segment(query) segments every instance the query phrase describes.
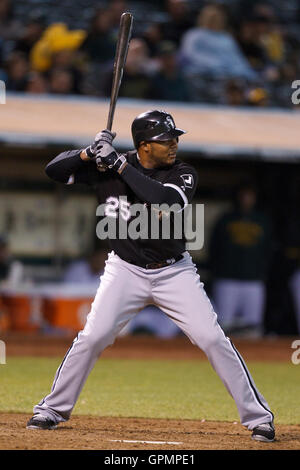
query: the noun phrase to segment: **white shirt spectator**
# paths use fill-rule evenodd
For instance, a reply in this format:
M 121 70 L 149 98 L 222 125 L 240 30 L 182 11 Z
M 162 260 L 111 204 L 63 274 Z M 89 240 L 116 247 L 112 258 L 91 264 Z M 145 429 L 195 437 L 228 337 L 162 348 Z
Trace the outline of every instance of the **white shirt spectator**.
M 257 75 L 243 55 L 233 37 L 225 31 L 215 31 L 203 28 L 196 27 L 191 29 L 183 36 L 179 53 L 184 72 L 188 75 L 195 74 L 206 74 L 215 78 L 234 78 L 238 77 L 253 80 L 257 79 Z

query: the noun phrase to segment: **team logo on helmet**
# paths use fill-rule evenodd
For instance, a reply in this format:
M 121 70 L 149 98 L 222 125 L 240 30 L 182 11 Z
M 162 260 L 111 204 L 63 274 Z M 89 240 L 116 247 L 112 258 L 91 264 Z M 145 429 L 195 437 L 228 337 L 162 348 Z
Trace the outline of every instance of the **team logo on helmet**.
M 175 124 L 171 116 L 169 115 L 167 115 L 166 118 L 166 124 L 169 129 L 173 129 L 175 128 Z

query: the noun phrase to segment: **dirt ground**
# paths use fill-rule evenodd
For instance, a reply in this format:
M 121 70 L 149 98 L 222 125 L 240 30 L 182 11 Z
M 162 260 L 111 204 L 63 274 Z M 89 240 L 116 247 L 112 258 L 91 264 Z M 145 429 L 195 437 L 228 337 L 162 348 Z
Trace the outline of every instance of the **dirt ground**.
M 0 413 L 0 449 L 7 450 L 157 450 L 300 450 L 300 425 L 276 425 L 277 437 L 273 443 L 261 443 L 251 440 L 251 433 L 239 423 L 186 420 L 176 420 L 79 416 L 73 415 L 69 422 L 60 424 L 56 430 L 46 431 L 26 430 L 25 425 L 31 415 L 8 413 Z M 108 348 L 101 357 L 181 359 L 205 359 L 204 354 L 184 337 L 168 340 L 161 340 L 149 336 L 119 337 L 114 345 Z M 8 334 L 3 339 L 6 343 L 7 357 L 20 355 L 63 356 L 73 338 L 47 338 L 30 334 L 26 335 Z M 254 340 L 231 339 L 246 361 L 255 360 L 280 361 L 290 361 L 292 351 L 291 346 L 293 338 Z
M 300 450 L 300 426 L 277 426 L 277 440 L 272 443 L 260 443 L 250 439 L 251 433 L 239 424 L 220 422 L 201 422 L 193 420 L 175 420 L 155 419 L 73 416 L 68 423 L 63 423 L 55 430 L 49 431 L 29 430 L 25 429 L 26 421 L 32 416 L 23 414 L 0 414 L 0 449 L 29 450 L 147 450 L 236 450 Z M 140 442 L 120 442 L 122 441 L 142 441 Z

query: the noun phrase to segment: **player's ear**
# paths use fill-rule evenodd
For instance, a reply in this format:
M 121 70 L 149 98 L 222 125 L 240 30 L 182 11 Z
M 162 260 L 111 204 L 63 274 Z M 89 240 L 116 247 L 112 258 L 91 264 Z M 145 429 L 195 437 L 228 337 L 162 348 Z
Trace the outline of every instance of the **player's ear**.
M 144 150 L 142 151 L 148 152 L 150 148 L 150 143 L 145 141 L 143 141 L 139 144 L 139 148 L 141 148 Z

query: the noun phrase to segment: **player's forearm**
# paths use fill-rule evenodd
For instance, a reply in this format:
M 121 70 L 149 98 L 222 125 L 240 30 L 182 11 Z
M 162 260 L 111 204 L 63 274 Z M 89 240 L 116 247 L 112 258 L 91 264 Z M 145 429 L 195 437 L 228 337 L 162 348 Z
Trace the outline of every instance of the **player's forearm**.
M 161 204 L 165 203 L 170 206 L 174 204 L 178 204 L 183 205 L 183 200 L 180 194 L 173 188 L 165 186 L 159 182 L 141 173 L 135 168 L 128 163 L 121 173 L 122 178 L 128 185 L 138 197 L 140 199 L 151 204 Z
M 78 170 L 85 165 L 85 158 L 84 151 L 80 150 L 73 150 L 69 151 L 65 151 L 60 154 L 47 164 L 45 171 L 50 178 L 63 183 L 67 183 L 70 176 Z

